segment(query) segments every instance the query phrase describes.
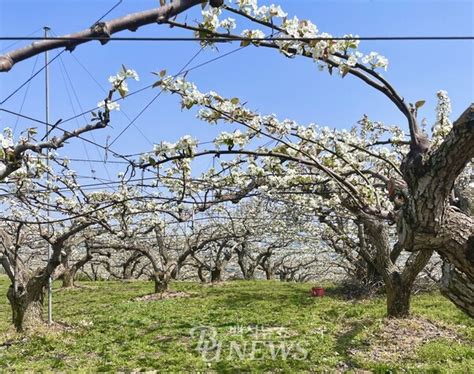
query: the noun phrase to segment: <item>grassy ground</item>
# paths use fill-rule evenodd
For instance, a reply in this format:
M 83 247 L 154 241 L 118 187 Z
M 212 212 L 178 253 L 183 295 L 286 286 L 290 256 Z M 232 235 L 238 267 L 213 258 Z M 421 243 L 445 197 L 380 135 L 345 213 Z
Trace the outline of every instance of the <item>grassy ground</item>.
M 358 369 L 366 369 L 382 372 L 392 369 L 410 369 L 414 371 L 470 372 L 474 365 L 474 322 L 460 313 L 447 301 L 436 293 L 414 296 L 412 309 L 415 317 L 401 323 L 384 319 L 384 298 L 356 302 L 343 300 L 329 287 L 328 296 L 322 299 L 308 298 L 309 285 L 261 281 L 255 282 L 236 281 L 210 287 L 191 283 L 175 283 L 172 289 L 189 293 L 191 297 L 153 301 L 134 300 L 152 291 L 152 284 L 145 282 L 111 282 L 81 283 L 85 288 L 55 292 L 55 319 L 68 325 L 67 331 L 60 329 L 27 337 L 15 334 L 10 327 L 10 310 L 5 296 L 0 296 L 0 370 L 63 371 L 82 369 L 89 371 L 124 371 L 154 369 L 161 371 L 288 372 Z M 5 278 L 0 277 L 0 295 L 5 295 L 8 283 Z

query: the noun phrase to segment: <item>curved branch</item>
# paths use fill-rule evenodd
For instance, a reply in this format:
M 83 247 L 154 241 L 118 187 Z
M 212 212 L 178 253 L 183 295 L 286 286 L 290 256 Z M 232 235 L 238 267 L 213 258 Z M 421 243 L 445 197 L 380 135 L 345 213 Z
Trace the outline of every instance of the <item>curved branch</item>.
M 32 57 L 43 52 L 63 47 L 70 51 L 74 50 L 76 46 L 94 40 L 98 40 L 103 44 L 107 43 L 107 39 L 114 34 L 126 30 L 135 31 L 140 27 L 155 23 L 162 23 L 170 17 L 175 16 L 191 7 L 202 3 L 202 0 L 174 0 L 169 4 L 165 5 L 158 8 L 130 14 L 128 15 L 105 22 L 97 23 L 89 28 L 76 33 L 64 35 L 63 37 L 69 39 L 47 40 L 33 43 L 27 46 L 10 52 L 0 57 L 0 72 L 8 72 L 14 65 L 14 64 Z
M 453 128 L 439 148 L 432 154 L 428 161 L 428 168 L 431 181 L 430 186 L 433 191 L 436 190 L 437 194 L 442 201 L 447 199 L 453 187 L 455 180 L 465 167 L 470 160 L 474 157 L 474 104 L 473 102 L 453 124 Z

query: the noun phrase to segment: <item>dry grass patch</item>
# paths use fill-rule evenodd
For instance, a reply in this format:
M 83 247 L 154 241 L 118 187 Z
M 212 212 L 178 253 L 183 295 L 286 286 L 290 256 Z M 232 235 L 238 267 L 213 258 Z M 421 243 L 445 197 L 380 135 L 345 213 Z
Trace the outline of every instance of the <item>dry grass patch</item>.
M 349 349 L 349 353 L 355 356 L 363 357 L 366 360 L 377 362 L 395 362 L 409 359 L 415 356 L 416 350 L 424 344 L 441 339 L 447 339 L 451 341 L 461 343 L 463 339 L 460 335 L 450 328 L 441 324 L 437 323 L 418 317 L 403 319 L 384 319 L 380 328 L 372 333 L 367 334 L 367 349 L 359 348 Z

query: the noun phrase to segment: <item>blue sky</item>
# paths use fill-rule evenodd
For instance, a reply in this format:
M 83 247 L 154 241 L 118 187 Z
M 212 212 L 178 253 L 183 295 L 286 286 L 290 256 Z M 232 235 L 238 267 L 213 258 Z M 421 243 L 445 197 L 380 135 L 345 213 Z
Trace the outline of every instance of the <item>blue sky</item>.
M 386 98 L 353 77 L 342 78 L 319 72 L 311 60 L 300 58 L 288 59 L 274 51 L 250 47 L 189 73 L 188 79 L 196 82 L 202 90 L 214 90 L 228 96 L 238 96 L 263 113 L 274 113 L 283 118 L 295 119 L 303 124 L 312 122 L 338 128 L 349 128 L 364 114 L 387 123 L 405 125 L 403 118 Z M 104 93 L 82 66 L 107 90 L 107 77 L 116 73 L 122 64 L 137 70 L 141 77 L 140 82 L 129 82 L 132 91 L 152 83 L 156 79 L 150 72 L 164 69 L 175 74 L 199 49 L 197 42 L 111 42 L 105 46 L 93 42 L 78 47 L 71 55 L 68 51 L 51 65 L 51 122 L 70 117 L 84 109 L 90 109 L 103 99 Z M 400 1 L 355 0 L 339 1 L 282 0 L 278 2 L 289 15 L 311 20 L 322 30 L 337 36 L 349 33 L 365 36 L 409 36 L 474 35 L 474 6 L 472 1 L 427 1 L 422 0 Z M 420 114 L 432 124 L 437 90 L 448 90 L 453 106 L 454 119 L 474 100 L 473 41 L 365 41 L 360 48 L 364 52 L 377 51 L 390 59 L 389 69 L 384 75 L 408 101 L 427 100 Z M 0 0 L 0 35 L 5 36 L 25 36 L 47 24 L 58 35 L 78 31 L 88 27 L 115 4 L 117 0 Z M 151 149 L 150 142 L 173 141 L 185 134 L 191 134 L 201 141 L 211 140 L 218 129 L 199 122 L 192 112 L 182 112 L 176 97 L 161 95 L 144 113 L 114 144 L 113 149 L 122 154 L 137 153 Z M 112 128 L 94 133 L 94 140 L 104 143 L 108 135 L 114 139 L 136 114 L 159 92 L 155 89 L 145 91 L 122 102 L 122 112 L 114 114 Z M 44 80 L 42 74 L 32 81 L 27 96 L 24 88 L 4 104 L 4 108 L 19 111 L 24 100 L 22 114 L 44 119 Z M 9 73 L 0 73 L 0 102 L 30 75 L 36 59 L 31 59 L 17 64 Z M 70 157 L 102 159 L 105 154 L 90 144 L 75 141 L 59 152 Z M 124 0 L 106 19 L 158 6 L 158 0 Z M 120 36 L 175 36 L 189 33 L 151 24 L 135 33 L 125 32 Z M 16 127 L 16 132 L 35 125 L 0 112 L 0 127 Z M 195 65 L 238 47 L 237 43 L 219 46 L 219 52 L 209 50 L 203 51 L 191 65 Z M 94 165 L 95 174 L 107 177 L 105 167 L 113 178 L 120 169 L 120 165 Z M 80 163 L 73 166 L 83 175 L 91 175 L 90 164 Z M 197 18 L 197 8 L 180 17 L 191 21 Z M 69 129 L 86 123 L 84 117 L 66 124 Z M 12 42 L 1 42 L 0 51 L 7 46 Z M 39 57 L 37 68 L 43 63 L 43 56 Z M 41 29 L 34 36 L 43 35 Z M 273 2 L 259 1 L 265 5 Z M 54 57 L 56 50 L 49 54 Z

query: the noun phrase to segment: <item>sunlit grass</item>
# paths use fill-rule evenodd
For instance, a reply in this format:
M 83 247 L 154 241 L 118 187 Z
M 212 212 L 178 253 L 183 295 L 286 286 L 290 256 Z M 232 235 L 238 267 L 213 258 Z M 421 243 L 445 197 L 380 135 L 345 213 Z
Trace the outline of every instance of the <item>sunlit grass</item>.
M 324 299 L 308 297 L 309 284 L 285 283 L 266 281 L 236 281 L 213 286 L 178 282 L 173 284 L 172 289 L 188 292 L 192 297 L 145 302 L 133 300 L 152 291 L 153 285 L 148 282 L 81 282 L 83 288 L 66 291 L 56 291 L 54 295 L 54 318 L 70 326 L 70 331 L 36 334 L 35 336 L 23 337 L 14 333 L 10 325 L 10 309 L 6 297 L 2 296 L 0 306 L 0 343 L 9 343 L 0 347 L 0 369 L 13 370 L 60 370 L 123 371 L 153 369 L 164 371 L 216 370 L 220 372 L 251 371 L 281 371 L 286 372 L 355 369 L 379 370 L 408 368 L 414 370 L 469 371 L 474 365 L 474 353 L 471 340 L 474 336 L 474 323 L 437 293 L 414 296 L 412 309 L 414 315 L 455 331 L 462 338 L 455 344 L 442 338 L 423 343 L 403 362 L 388 358 L 383 362 L 378 362 L 353 354 L 354 350 L 370 352 L 374 337 L 384 325 L 385 303 L 383 297 L 359 301 L 347 301 L 339 297 L 329 288 Z M 217 349 L 208 353 L 207 360 L 196 350 L 199 341 L 197 332 L 191 337 L 190 330 L 200 325 L 216 328 L 216 339 L 222 348 L 218 360 Z M 270 344 L 278 347 L 282 344 L 291 351 L 286 359 L 279 353 L 272 360 Z M 0 295 L 5 295 L 8 284 L 6 278 L 0 278 Z M 230 344 L 247 350 L 239 357 Z M 256 346 L 256 354 L 251 355 L 252 341 Z M 296 347 L 303 349 L 299 355 Z

